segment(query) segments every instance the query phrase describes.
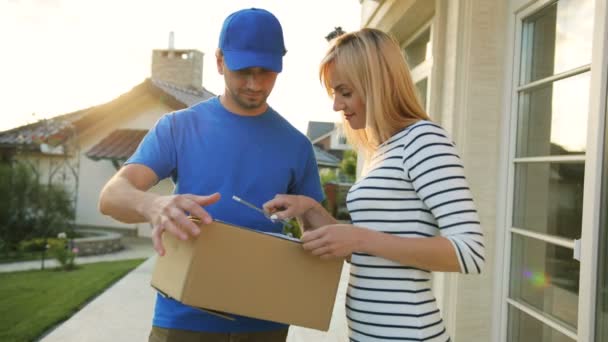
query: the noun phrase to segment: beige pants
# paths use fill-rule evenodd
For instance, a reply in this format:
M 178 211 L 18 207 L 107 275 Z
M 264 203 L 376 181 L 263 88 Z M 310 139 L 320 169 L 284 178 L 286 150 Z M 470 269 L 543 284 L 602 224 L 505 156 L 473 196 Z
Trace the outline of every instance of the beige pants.
M 148 342 L 285 342 L 288 333 L 288 329 L 260 332 L 236 333 L 220 333 L 200 332 L 152 327 Z

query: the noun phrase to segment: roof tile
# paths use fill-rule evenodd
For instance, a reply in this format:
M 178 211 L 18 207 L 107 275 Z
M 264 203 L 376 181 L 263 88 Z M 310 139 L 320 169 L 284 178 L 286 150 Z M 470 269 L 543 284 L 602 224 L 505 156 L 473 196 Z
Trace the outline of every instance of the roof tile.
M 88 151 L 86 152 L 86 156 L 94 160 L 104 159 L 117 160 L 126 160 L 132 155 L 147 132 L 147 130 L 125 129 L 118 129 L 111 133 Z

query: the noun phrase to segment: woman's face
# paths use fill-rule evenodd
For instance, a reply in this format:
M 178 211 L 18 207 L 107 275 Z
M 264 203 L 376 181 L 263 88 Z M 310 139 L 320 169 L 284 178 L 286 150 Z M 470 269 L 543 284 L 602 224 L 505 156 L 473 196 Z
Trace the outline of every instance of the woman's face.
M 365 104 L 362 97 L 354 89 L 351 84 L 350 84 L 335 71 L 335 67 L 332 65 L 328 69 L 329 83 L 332 89 L 334 102 L 333 107 L 334 111 L 341 111 L 345 119 L 349 124 L 352 129 L 363 129 L 366 125 L 366 113 Z

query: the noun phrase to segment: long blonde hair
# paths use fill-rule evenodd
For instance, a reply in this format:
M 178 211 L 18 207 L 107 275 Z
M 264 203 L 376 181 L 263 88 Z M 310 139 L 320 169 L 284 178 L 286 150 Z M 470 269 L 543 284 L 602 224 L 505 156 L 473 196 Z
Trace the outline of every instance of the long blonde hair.
M 349 141 L 354 147 L 363 149 L 367 154 L 371 154 L 380 145 L 400 130 L 420 120 L 429 120 L 429 117 L 420 103 L 407 64 L 397 41 L 386 33 L 376 29 L 366 28 L 357 31 L 345 34 L 336 38 L 321 63 L 319 73 L 321 81 L 331 97 L 334 92 L 329 82 L 332 71 L 338 74 L 347 81 L 364 101 L 366 110 L 366 129 L 354 130 L 347 124 L 343 122 L 343 129 Z

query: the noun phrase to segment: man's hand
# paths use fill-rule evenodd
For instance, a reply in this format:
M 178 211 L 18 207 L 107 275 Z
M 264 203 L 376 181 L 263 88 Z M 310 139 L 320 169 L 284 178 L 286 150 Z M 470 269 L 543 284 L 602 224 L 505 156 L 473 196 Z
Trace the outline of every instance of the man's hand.
M 305 232 L 301 239 L 303 243 L 303 248 L 309 251 L 314 255 L 321 257 L 322 259 L 341 258 L 349 257 L 354 252 L 360 250 L 367 230 L 362 228 L 357 227 L 350 224 L 334 224 L 321 227 L 314 230 Z
M 220 198 L 219 192 L 208 196 L 200 196 L 187 194 L 164 196 L 147 191 L 160 180 L 152 169 L 142 164 L 129 164 L 124 166 L 109 180 L 100 193 L 99 209 L 102 214 L 110 216 L 119 221 L 127 223 L 149 222 L 153 228 L 152 236 L 155 249 L 161 256 L 165 254 L 161 238 L 162 233 L 166 230 L 181 239 L 188 239 L 189 235 L 195 236 L 200 233 L 198 226 L 187 218 L 187 214 L 198 217 L 204 223 L 210 223 L 213 218 L 201 207 L 216 203 Z
M 212 223 L 212 217 L 201 207 L 216 203 L 220 198 L 220 193 L 215 193 L 209 196 L 200 196 L 188 194 L 155 197 L 147 207 L 144 214 L 148 221 L 153 226 L 152 237 L 154 248 L 160 256 L 164 256 L 165 252 L 162 242 L 162 232 L 167 231 L 182 240 L 186 240 L 191 236 L 196 236 L 200 233 L 200 229 L 195 223 L 188 219 L 188 214 L 199 218 L 202 223 L 207 224 Z

